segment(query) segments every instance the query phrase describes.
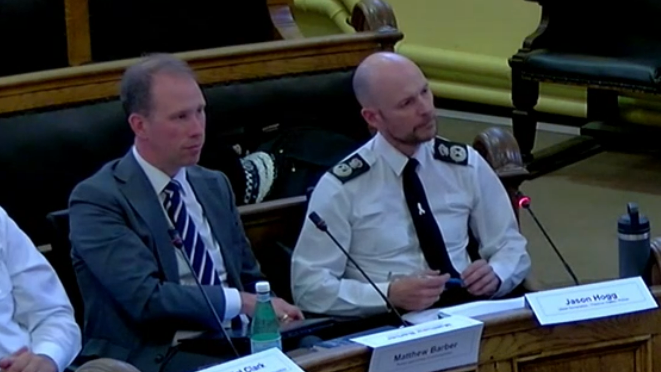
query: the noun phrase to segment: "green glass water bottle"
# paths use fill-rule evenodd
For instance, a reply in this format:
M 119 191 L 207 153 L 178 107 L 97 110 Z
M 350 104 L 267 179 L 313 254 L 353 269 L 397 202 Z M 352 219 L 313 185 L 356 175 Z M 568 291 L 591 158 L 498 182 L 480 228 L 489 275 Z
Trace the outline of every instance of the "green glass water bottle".
M 251 326 L 251 353 L 257 353 L 274 347 L 282 350 L 282 345 L 279 322 L 271 302 L 270 285 L 268 281 L 261 281 L 256 283 L 257 304 L 256 304 Z

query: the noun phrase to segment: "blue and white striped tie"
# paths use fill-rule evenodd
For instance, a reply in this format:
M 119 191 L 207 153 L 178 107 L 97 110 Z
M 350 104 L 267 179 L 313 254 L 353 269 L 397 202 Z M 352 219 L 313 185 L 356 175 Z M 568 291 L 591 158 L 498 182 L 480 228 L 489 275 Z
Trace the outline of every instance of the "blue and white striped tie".
M 171 180 L 164 190 L 166 197 L 164 203 L 165 208 L 176 229 L 182 237 L 184 250 L 190 261 L 197 277 L 202 285 L 216 285 L 221 283 L 215 270 L 213 262 L 195 226 L 193 221 L 188 214 L 185 205 L 181 196 L 181 186 L 176 180 Z

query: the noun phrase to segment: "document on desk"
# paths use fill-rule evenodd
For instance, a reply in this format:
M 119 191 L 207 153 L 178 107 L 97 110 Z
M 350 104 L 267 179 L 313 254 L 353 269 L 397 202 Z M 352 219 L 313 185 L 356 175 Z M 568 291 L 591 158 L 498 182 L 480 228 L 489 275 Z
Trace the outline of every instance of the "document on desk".
M 447 316 L 449 317 L 426 323 L 382 332 L 352 339 L 351 341 L 374 348 L 370 362 L 369 372 L 426 372 L 435 371 L 478 363 L 479 349 L 483 326 L 481 322 L 463 316 Z
M 276 348 L 272 348 L 258 353 L 253 354 L 221 364 L 199 370 L 196 372 L 252 372 L 256 371 L 265 372 L 304 372 L 302 369 L 280 350 Z
M 526 294 L 526 299 L 541 325 L 565 323 L 630 313 L 659 307 L 642 278 L 638 277 L 563 288 Z
M 525 297 L 519 297 L 513 299 L 478 301 L 455 306 L 442 308 L 437 308 L 408 313 L 402 316 L 407 321 L 413 324 L 419 324 L 439 319 L 439 312 L 443 314 L 464 316 L 472 318 L 474 317 L 494 314 L 507 311 L 521 309 L 525 308 Z

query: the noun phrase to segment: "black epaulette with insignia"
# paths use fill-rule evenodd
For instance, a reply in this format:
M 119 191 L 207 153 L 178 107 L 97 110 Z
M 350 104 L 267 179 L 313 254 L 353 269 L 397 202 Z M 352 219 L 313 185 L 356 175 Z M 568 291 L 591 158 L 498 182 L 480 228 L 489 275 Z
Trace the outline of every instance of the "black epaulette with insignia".
M 448 141 L 444 139 L 436 137 L 434 145 L 434 158 L 446 162 L 448 162 L 460 165 L 468 165 L 468 146 L 465 144 L 453 142 Z
M 343 183 L 345 183 L 367 172 L 370 168 L 369 164 L 358 154 L 355 154 L 350 157 L 339 163 L 332 168 L 329 172 L 333 175 L 339 180 Z

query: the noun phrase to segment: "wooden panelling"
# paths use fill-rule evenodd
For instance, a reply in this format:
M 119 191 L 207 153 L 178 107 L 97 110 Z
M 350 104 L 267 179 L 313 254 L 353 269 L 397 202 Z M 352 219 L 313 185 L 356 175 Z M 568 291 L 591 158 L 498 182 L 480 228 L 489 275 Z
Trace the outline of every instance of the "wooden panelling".
M 238 208 L 247 237 L 251 244 L 253 250 L 257 252 L 265 247 L 270 247 L 273 242 L 280 241 L 284 238 L 292 237 L 298 235 L 298 229 L 302 225 L 305 214 L 305 195 L 249 205 L 245 205 Z
M 267 78 L 291 74 L 330 70 L 355 67 L 364 57 L 376 51 L 393 49 L 395 43 L 403 37 L 397 29 L 380 32 L 370 32 L 348 35 L 335 35 L 326 37 L 292 40 L 286 40 L 181 53 L 176 55 L 188 62 L 197 73 L 201 85 L 208 85 L 242 80 Z M 116 97 L 118 93 L 118 84 L 124 70 L 137 59 L 124 60 L 6 77 L 0 79 L 0 114 L 63 105 L 73 104 Z
M 92 61 L 89 19 L 89 11 L 88 0 L 64 0 L 65 8 L 65 18 L 67 38 L 67 47 L 69 66 L 78 66 Z
M 521 372 L 530 372 L 534 371 L 547 372 L 588 371 L 619 372 L 641 372 L 650 370 L 651 358 L 649 343 L 650 337 L 645 336 L 596 344 L 588 344 L 576 347 L 539 353 L 539 355 L 514 360 L 514 370 Z
M 531 311 L 522 310 L 481 319 L 485 322 L 478 365 L 452 369 L 452 372 L 466 371 L 495 372 L 633 372 L 661 372 L 661 309 L 654 309 L 649 311 L 555 326 L 539 326 Z M 369 365 L 370 349 L 356 345 L 334 349 L 317 351 L 294 359 L 307 371 L 327 372 L 352 371 L 368 371 Z M 651 287 L 657 303 L 661 297 L 661 287 Z

